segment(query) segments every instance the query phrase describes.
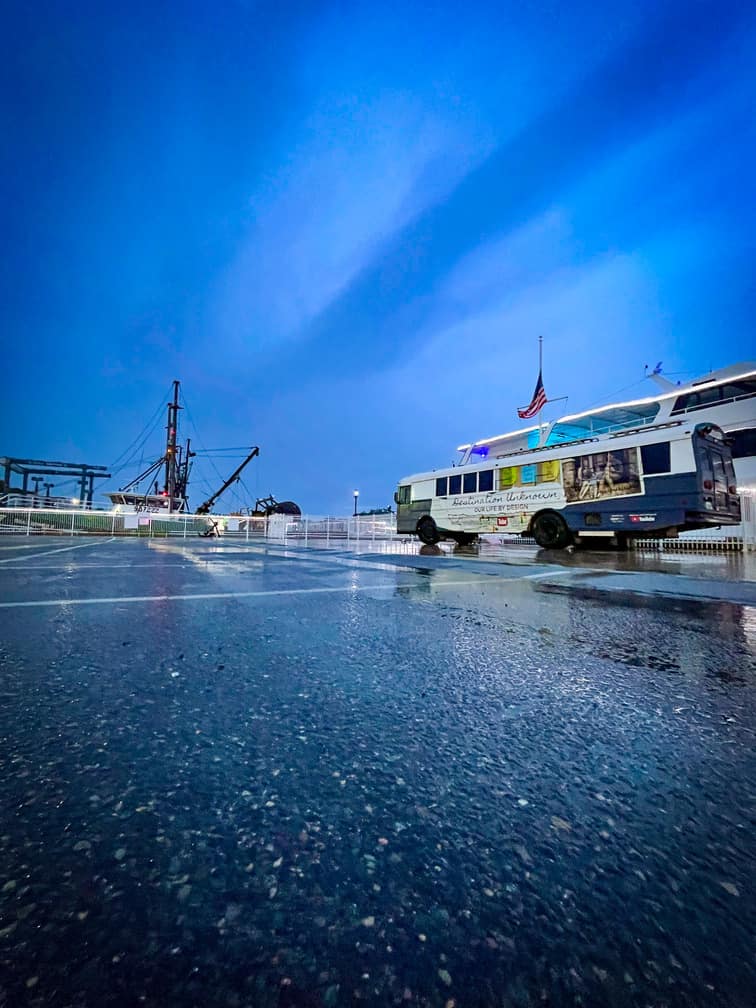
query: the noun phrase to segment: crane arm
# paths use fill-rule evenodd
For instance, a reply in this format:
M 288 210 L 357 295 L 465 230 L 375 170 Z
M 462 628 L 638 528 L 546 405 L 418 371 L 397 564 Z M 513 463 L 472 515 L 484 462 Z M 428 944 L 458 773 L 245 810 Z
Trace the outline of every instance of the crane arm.
M 201 515 L 208 514 L 217 500 L 234 481 L 237 480 L 243 470 L 250 461 L 259 454 L 259 447 L 255 446 L 246 458 L 223 484 L 218 491 L 196 509 L 195 513 Z

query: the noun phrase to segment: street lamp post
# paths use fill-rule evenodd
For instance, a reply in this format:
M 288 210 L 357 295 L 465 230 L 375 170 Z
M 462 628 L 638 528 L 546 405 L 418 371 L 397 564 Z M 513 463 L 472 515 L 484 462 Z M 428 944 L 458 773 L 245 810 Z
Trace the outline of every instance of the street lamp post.
M 354 509 L 353 514 L 356 518 L 357 514 L 357 510 L 359 494 L 359 490 L 353 490 L 354 502 Z

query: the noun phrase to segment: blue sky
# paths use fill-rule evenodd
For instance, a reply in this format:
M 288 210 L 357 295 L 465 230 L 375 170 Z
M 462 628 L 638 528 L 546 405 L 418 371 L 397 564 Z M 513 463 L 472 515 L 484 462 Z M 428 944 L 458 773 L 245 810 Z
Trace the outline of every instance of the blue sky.
M 345 513 L 357 487 L 362 507 L 386 506 L 401 475 L 451 462 L 458 443 L 513 429 L 537 377 L 538 336 L 544 339 L 544 380 L 548 396 L 567 396 L 570 411 L 622 394 L 644 394 L 643 365 L 662 360 L 666 371 L 686 376 L 755 356 L 756 78 L 752 66 L 756 21 L 746 4 L 650 3 L 272 4 L 226 0 L 221 3 L 6 3 L 2 45 L 4 242 L 0 283 L 4 365 L 0 454 L 111 464 L 134 439 L 179 377 L 192 420 L 182 430 L 208 448 L 259 444 L 262 452 L 245 473 L 247 494 L 293 499 L 308 513 Z M 220 479 L 199 461 L 190 501 L 196 506 Z M 144 457 L 162 450 L 159 425 Z M 235 467 L 231 459 L 217 462 L 221 477 Z

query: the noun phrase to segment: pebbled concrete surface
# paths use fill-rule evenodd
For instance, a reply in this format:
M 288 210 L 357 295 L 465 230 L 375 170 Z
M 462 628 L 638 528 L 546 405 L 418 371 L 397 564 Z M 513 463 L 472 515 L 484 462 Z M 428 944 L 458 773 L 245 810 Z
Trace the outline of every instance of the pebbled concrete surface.
M 756 614 L 750 582 L 718 571 L 623 570 L 621 560 L 447 554 L 295 549 L 254 544 L 44 539 L 0 542 L 0 1005 L 503 1005 L 750 1005 L 756 980 L 754 887 Z

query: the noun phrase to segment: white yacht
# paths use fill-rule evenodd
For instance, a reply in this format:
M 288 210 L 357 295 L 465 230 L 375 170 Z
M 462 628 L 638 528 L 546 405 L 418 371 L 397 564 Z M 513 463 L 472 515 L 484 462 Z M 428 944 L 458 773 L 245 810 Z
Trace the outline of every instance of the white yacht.
M 709 373 L 688 383 L 676 384 L 658 373 L 649 376 L 661 389 L 657 395 L 608 405 L 564 416 L 548 424 L 536 425 L 460 446 L 458 450 L 462 452 L 461 465 L 469 464 L 483 457 L 495 458 L 518 450 L 596 436 L 609 433 L 680 421 L 689 417 L 699 421 L 710 421 L 724 430 L 732 440 L 732 452 L 739 491 L 756 492 L 756 362 L 744 362 Z

